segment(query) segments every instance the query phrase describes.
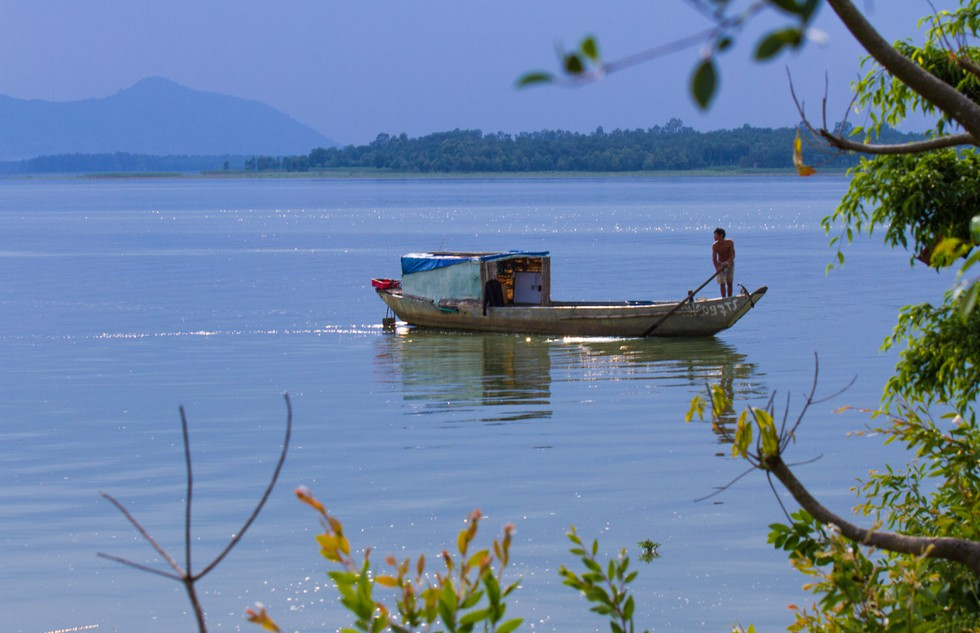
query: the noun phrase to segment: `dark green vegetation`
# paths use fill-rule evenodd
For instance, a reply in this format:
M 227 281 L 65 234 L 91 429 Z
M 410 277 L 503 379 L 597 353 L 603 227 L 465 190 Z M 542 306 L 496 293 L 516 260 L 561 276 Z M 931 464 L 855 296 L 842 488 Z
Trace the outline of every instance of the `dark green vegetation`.
M 246 157 L 229 155 L 211 156 L 188 156 L 178 155 L 156 156 L 119 152 L 102 154 L 65 154 L 42 156 L 25 160 L 0 162 L 0 174 L 18 175 L 41 174 L 106 174 L 167 173 L 182 173 L 235 170 L 239 171 L 243 168 Z
M 0 174 L 23 175 L 27 174 L 172 173 L 292 173 L 339 172 L 411 174 L 661 172 L 710 170 L 743 172 L 793 169 L 792 146 L 797 128 L 741 128 L 703 132 L 694 130 L 675 118 L 664 125 L 646 129 L 605 131 L 601 128 L 589 134 L 560 131 L 529 132 L 512 135 L 501 133 L 485 134 L 478 130 L 454 130 L 411 139 L 404 135 L 380 134 L 368 145 L 312 149 L 308 154 L 289 156 L 186 156 L 178 155 L 156 156 L 120 152 L 101 154 L 59 154 L 18 161 L 0 162 Z M 857 165 L 856 155 L 835 153 L 809 156 L 816 168 L 842 170 Z M 886 128 L 880 138 L 894 144 L 920 139 L 921 135 L 905 134 Z
M 263 156 L 250 158 L 245 165 L 247 171 L 315 172 L 342 169 L 368 169 L 404 173 L 469 173 L 682 171 L 712 169 L 747 170 L 792 169 L 792 146 L 796 128 L 754 128 L 747 125 L 737 129 L 702 132 L 694 130 L 675 118 L 664 125 L 645 129 L 604 131 L 601 127 L 589 134 L 560 131 L 543 131 L 511 135 L 502 133 L 484 134 L 478 130 L 457 130 L 432 134 L 418 138 L 381 134 L 369 145 L 313 150 L 308 155 L 279 157 Z M 835 153 L 816 166 L 841 169 L 856 165 L 856 157 Z M 892 142 L 905 142 L 919 137 L 886 130 L 881 136 Z

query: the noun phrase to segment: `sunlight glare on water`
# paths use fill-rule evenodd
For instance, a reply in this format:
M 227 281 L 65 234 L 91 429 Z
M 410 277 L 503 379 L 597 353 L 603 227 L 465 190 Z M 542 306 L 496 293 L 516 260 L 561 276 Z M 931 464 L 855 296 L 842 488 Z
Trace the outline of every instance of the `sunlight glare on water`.
M 874 406 L 896 357 L 877 351 L 902 304 L 937 299 L 951 279 L 908 266 L 908 257 L 865 238 L 850 247 L 845 268 L 825 274 L 832 255 L 819 225 L 846 189 L 842 177 L 689 178 L 510 180 L 0 180 L 0 404 L 3 456 L 0 533 L 0 618 L 6 632 L 37 633 L 86 625 L 101 631 L 168 633 L 195 627 L 177 583 L 95 557 L 101 551 L 160 568 L 165 564 L 99 492 L 113 493 L 173 554 L 182 555 L 184 474 L 178 407 L 183 404 L 189 420 L 195 479 L 194 566 L 199 570 L 243 523 L 271 473 L 283 438 L 287 390 L 294 406 L 294 438 L 279 486 L 242 543 L 200 586 L 212 631 L 247 630 L 243 609 L 262 601 L 286 629 L 322 633 L 350 625 L 325 574 L 330 565 L 316 551 L 317 518 L 293 499 L 292 488 L 306 484 L 344 522 L 355 549 L 436 560 L 477 506 L 486 516 L 479 536 L 487 543 L 508 521 L 516 524 L 512 574 L 522 580 L 508 610 L 535 631 L 601 631 L 608 626 L 556 574 L 561 565 L 574 565 L 564 534 L 571 524 L 610 555 L 648 539 L 661 543 L 661 559 L 636 566 L 637 625 L 657 631 L 719 631 L 737 621 L 773 631 L 787 624 L 786 604 L 807 600 L 785 558 L 765 544 L 768 524 L 784 518 L 763 476 L 751 476 L 710 497 L 744 471 L 707 422 L 683 423 L 690 399 L 717 383 L 740 403 L 760 405 L 775 391 L 795 411 L 814 379 L 814 353 L 820 354 L 819 390 L 832 394 L 857 377 L 853 387 L 811 411 L 794 450 L 801 461 L 821 456 L 798 473 L 833 508 L 846 513 L 853 501 L 847 488 L 889 454 L 876 439 L 848 437 L 865 419 L 829 413 L 842 404 Z M 736 282 L 770 292 L 736 327 L 715 337 L 695 340 L 633 340 L 460 334 L 380 327 L 386 311 L 370 287 L 371 277 L 399 277 L 399 255 L 424 250 L 550 250 L 556 299 L 680 300 L 710 274 L 711 231 L 723 225 L 737 246 Z

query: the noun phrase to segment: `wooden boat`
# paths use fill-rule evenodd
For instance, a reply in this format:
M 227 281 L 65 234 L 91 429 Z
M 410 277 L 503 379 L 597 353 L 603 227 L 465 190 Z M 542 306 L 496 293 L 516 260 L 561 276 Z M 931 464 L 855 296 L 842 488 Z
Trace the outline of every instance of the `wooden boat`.
M 767 291 L 766 287 L 727 298 L 695 299 L 696 293 L 713 280 L 713 276 L 681 301 L 619 301 L 573 302 L 551 300 L 550 255 L 546 252 L 511 251 L 507 252 L 449 252 L 415 253 L 402 256 L 402 280 L 376 279 L 371 282 L 378 295 L 398 318 L 414 326 L 439 329 L 577 336 L 643 337 L 648 336 L 709 336 L 731 327 L 755 305 Z

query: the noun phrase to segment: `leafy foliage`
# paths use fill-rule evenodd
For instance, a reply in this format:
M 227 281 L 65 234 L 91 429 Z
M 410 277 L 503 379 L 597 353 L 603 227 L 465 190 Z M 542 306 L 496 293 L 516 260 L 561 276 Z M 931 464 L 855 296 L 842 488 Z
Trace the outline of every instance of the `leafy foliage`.
M 980 156 L 975 149 L 946 149 L 923 154 L 879 156 L 872 159 L 865 158 L 853 172 L 847 193 L 836 210 L 822 220 L 822 226 L 829 232 L 840 226 L 841 234 L 831 241 L 840 250 L 845 242 L 864 232 L 871 234 L 877 229 L 884 229 L 884 241 L 891 246 L 912 249 L 911 260 L 920 259 L 929 264 L 932 250 L 945 238 L 971 239 L 970 224 L 980 205 L 980 182 L 976 178 L 980 165 Z
M 915 403 L 947 405 L 964 415 L 974 415 L 980 377 L 980 322 L 974 309 L 980 292 L 979 280 L 966 277 L 969 270 L 980 258 L 973 246 L 980 243 L 972 228 L 980 224 L 976 211 L 980 208 L 979 159 L 975 142 L 972 147 L 946 148 L 863 158 L 853 172 L 849 189 L 838 209 L 821 222 L 827 232 L 839 231 L 830 244 L 837 247 L 837 263 L 845 262 L 842 247 L 857 235 L 883 229 L 885 244 L 910 250 L 910 262 L 920 261 L 940 269 L 961 263 L 957 286 L 945 295 L 939 307 L 927 304 L 905 306 L 893 333 L 883 344 L 886 349 L 900 343 L 905 346 L 894 376 L 887 383 L 884 395 L 886 403 L 899 399 Z M 894 47 L 900 54 L 975 103 L 980 96 L 980 80 L 975 63 L 976 50 L 967 44 L 980 27 L 980 2 L 971 0 L 952 12 L 939 12 L 924 21 L 930 26 L 926 43 L 919 48 L 899 41 Z M 945 135 L 953 123 L 952 114 L 939 109 L 933 102 L 870 61 L 872 68 L 855 86 L 859 103 L 869 108 L 875 130 L 884 125 L 898 125 L 914 112 L 937 116 L 935 136 Z
M 956 11 L 939 11 L 922 19 L 929 27 L 926 40 L 919 48 L 907 42 L 897 42 L 893 45 L 897 51 L 926 71 L 976 102 L 980 102 L 980 79 L 957 61 L 956 56 L 972 57 L 976 53 L 964 42 L 963 35 L 977 32 L 977 2 L 972 0 Z M 868 71 L 854 86 L 859 105 L 869 113 L 875 130 L 887 126 L 897 127 L 912 114 L 923 114 L 936 117 L 935 134 L 942 135 L 955 125 L 950 115 L 944 112 L 921 94 L 891 75 L 870 57 L 862 62 Z M 950 50 L 954 42 L 958 44 L 954 50 Z
M 466 527 L 456 537 L 456 557 L 445 550 L 441 553 L 442 571 L 427 572 L 424 554 L 415 560 L 386 558 L 387 572 L 373 569 L 368 549 L 360 561 L 354 556 L 343 526 L 306 487 L 298 487 L 295 492 L 297 498 L 318 513 L 323 531 L 316 536 L 322 556 L 339 567 L 328 572 L 339 594 L 341 603 L 354 617 L 353 627 L 339 629 L 344 633 L 403 633 L 437 631 L 449 633 L 470 633 L 478 628 L 484 633 L 511 633 L 523 623 L 521 618 L 506 619 L 506 600 L 518 587 L 518 581 L 505 583 L 502 576 L 509 563 L 514 525 L 504 525 L 502 536 L 494 540 L 490 548 L 472 551 L 482 514 L 477 510 L 468 515 Z M 627 588 L 637 577 L 624 548 L 617 557 L 603 564 L 597 560 L 599 546 L 596 540 L 587 548 L 572 526 L 566 535 L 573 544 L 569 551 L 580 559 L 585 569 L 579 574 L 563 566 L 558 570 L 564 584 L 580 592 L 593 606 L 591 610 L 609 618 L 611 633 L 635 633 L 634 621 L 635 601 Z M 281 629 L 262 604 L 256 604 L 255 608 L 246 610 L 246 620 L 276 633 Z M 659 543 L 647 539 L 638 543 L 643 551 L 641 556 L 647 563 L 659 557 Z M 386 598 L 377 596 L 382 591 L 390 592 Z
M 947 292 L 944 304 L 935 308 L 929 303 L 903 307 L 893 334 L 885 343 L 885 348 L 900 344 L 905 345 L 894 375 L 887 382 L 885 395 L 888 402 L 898 399 L 921 404 L 947 404 L 964 415 L 975 416 L 975 408 L 980 389 L 980 311 L 975 309 L 962 316 L 957 306 L 954 290 Z M 975 282 L 970 292 L 975 294 L 977 287 Z
M 604 565 L 597 560 L 599 545 L 595 539 L 588 548 L 572 526 L 566 534 L 573 546 L 569 551 L 580 558 L 585 570 L 579 574 L 572 571 L 563 565 L 559 571 L 564 584 L 578 591 L 592 604 L 591 611 L 609 618 L 610 633 L 635 633 L 634 619 L 635 600 L 628 590 L 628 585 L 637 577 L 637 572 L 629 570 L 630 560 L 624 548 L 616 559 L 611 559 Z
M 805 587 L 820 598 L 818 605 L 808 609 L 793 607 L 797 618 L 790 631 L 980 631 L 980 578 L 962 566 L 935 559 L 878 552 L 845 539 L 831 526 L 822 526 L 803 510 L 793 514 L 790 525 L 772 524 L 769 540 L 774 546 L 790 552 L 793 566 L 814 580 Z M 886 424 L 877 425 L 868 432 L 885 437 L 887 442 L 902 442 L 918 459 L 901 471 L 887 465 L 882 471 L 872 471 L 856 490 L 862 499 L 856 511 L 886 528 L 903 534 L 941 536 L 980 541 L 980 529 L 975 520 L 980 512 L 980 476 L 977 472 L 977 457 L 980 453 L 980 433 L 974 425 L 958 417 L 947 419 L 944 425 L 937 424 L 922 410 L 904 407 L 901 415 L 889 417 Z
M 444 570 L 427 574 L 424 554 L 413 561 L 387 557 L 388 574 L 372 569 L 369 549 L 359 563 L 353 555 L 342 523 L 327 512 L 324 506 L 306 489 L 301 487 L 295 492 L 298 498 L 318 512 L 324 531 L 316 537 L 324 558 L 340 567 L 327 573 L 340 593 L 341 604 L 354 616 L 354 627 L 341 629 L 348 633 L 380 633 L 387 630 L 398 632 L 441 630 L 450 633 L 469 633 L 477 628 L 487 633 L 510 633 L 523 623 L 520 618 L 506 619 L 506 599 L 517 587 L 519 582 L 503 583 L 503 574 L 510 560 L 510 549 L 514 528 L 509 524 L 505 526 L 501 538 L 494 540 L 491 548 L 471 551 L 482 515 L 478 510 L 470 514 L 467 527 L 460 532 L 456 541 L 457 558 L 444 549 L 441 556 Z M 387 599 L 375 596 L 375 589 L 392 591 Z
M 901 554 L 844 536 L 844 522 L 817 520 L 805 509 L 789 515 L 789 524 L 770 524 L 769 543 L 789 553 L 791 565 L 811 580 L 805 586 L 818 600 L 808 607 L 791 606 L 795 619 L 789 630 L 814 632 L 867 631 L 893 632 L 914 631 L 980 631 L 980 577 L 966 565 L 931 556 L 927 547 L 920 555 Z M 958 540 L 963 543 L 980 542 L 980 527 L 975 518 L 980 515 L 980 431 L 972 421 L 953 414 L 936 423 L 925 409 L 904 405 L 898 415 L 869 411 L 878 422 L 867 434 L 904 445 L 916 458 L 901 471 L 889 466 L 869 474 L 856 490 L 861 500 L 855 512 L 874 521 L 873 531 L 889 530 L 894 534 Z M 749 438 L 749 428 L 770 428 L 771 415 L 760 415 L 758 408 L 747 407 L 740 417 L 740 428 L 735 431 L 733 454 L 764 470 L 788 448 L 795 426 L 781 425 L 775 444 Z M 712 390 L 710 405 L 713 419 L 730 406 L 727 397 Z M 702 398 L 693 403 L 688 415 L 702 414 L 709 404 Z M 771 412 L 771 403 L 763 413 Z

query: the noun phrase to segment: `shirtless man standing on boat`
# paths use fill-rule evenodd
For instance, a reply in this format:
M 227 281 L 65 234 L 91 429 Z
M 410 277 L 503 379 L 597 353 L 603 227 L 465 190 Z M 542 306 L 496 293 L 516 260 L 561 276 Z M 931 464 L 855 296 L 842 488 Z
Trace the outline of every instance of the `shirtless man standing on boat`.
M 718 273 L 716 279 L 719 284 L 722 298 L 731 297 L 733 293 L 734 264 L 735 252 L 733 241 L 726 238 L 726 231 L 721 228 L 716 228 L 714 232 L 714 242 L 712 246 L 712 259 L 715 269 Z

